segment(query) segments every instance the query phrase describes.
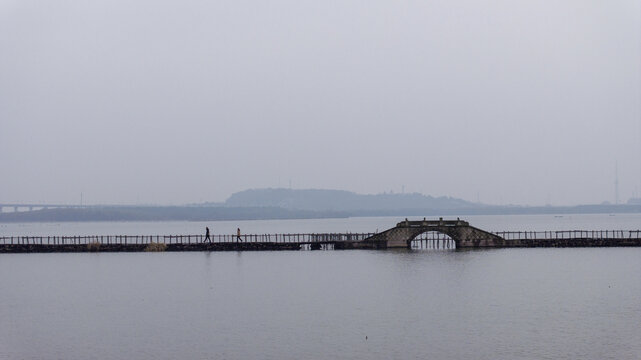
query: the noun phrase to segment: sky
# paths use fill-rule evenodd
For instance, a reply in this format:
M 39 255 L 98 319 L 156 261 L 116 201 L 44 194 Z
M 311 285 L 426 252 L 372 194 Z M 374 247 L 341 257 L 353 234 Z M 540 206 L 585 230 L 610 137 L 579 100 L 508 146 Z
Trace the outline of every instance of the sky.
M 232 193 L 246 189 L 276 187 L 338 189 L 364 194 L 416 192 L 434 196 L 450 196 L 487 204 L 566 205 L 616 202 L 615 181 L 618 175 L 619 202 L 641 195 L 641 0 L 608 1 L 474 0 L 433 1 L 334 0 L 225 0 L 203 1 L 130 0 L 54 1 L 0 0 L 0 202 L 79 203 L 82 197 L 85 204 L 179 204 L 226 200 Z

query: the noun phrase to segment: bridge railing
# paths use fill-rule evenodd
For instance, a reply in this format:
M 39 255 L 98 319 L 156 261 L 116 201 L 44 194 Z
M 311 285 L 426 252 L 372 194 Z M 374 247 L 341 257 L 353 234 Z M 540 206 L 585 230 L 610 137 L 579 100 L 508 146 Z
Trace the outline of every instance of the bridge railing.
M 83 236 L 4 236 L 0 237 L 0 245 L 26 245 L 30 244 L 45 245 L 78 245 L 94 243 L 107 244 L 122 244 L 126 245 L 143 244 L 148 244 L 152 242 L 170 244 L 195 244 L 204 242 L 206 236 L 201 235 L 105 235 Z M 641 239 L 641 230 L 565 230 L 563 231 L 506 231 L 493 233 L 507 240 L 547 240 L 570 239 Z M 290 233 L 286 234 L 247 234 L 241 235 L 241 242 L 258 243 L 298 243 L 303 244 L 360 241 L 376 234 L 374 233 Z M 237 243 L 237 235 L 219 234 L 210 236 L 212 243 Z M 436 232 L 425 232 L 413 240 L 450 240 L 449 236 Z
M 497 235 L 507 240 L 547 240 L 570 239 L 638 239 L 641 235 L 641 230 L 563 230 L 561 231 L 516 231 L 494 232 L 493 234 Z
M 545 240 L 568 239 L 578 239 L 582 238 L 589 239 L 616 239 L 637 238 L 641 238 L 641 230 L 578 230 L 565 230 L 561 231 L 514 231 L 492 232 L 497 235 L 507 240 Z M 446 234 L 434 231 L 427 231 L 412 239 L 417 241 L 424 240 L 448 240 L 451 238 Z
M 175 244 L 196 244 L 205 242 L 205 235 L 96 235 L 92 236 L 6 236 L 0 237 L 0 245 L 84 245 L 92 243 L 132 245 L 154 243 Z M 298 243 L 303 244 L 361 241 L 375 234 L 373 233 L 294 233 L 290 234 L 243 234 L 239 237 L 241 242 L 256 243 Z M 237 235 L 220 234 L 210 236 L 211 243 L 234 243 L 238 242 Z

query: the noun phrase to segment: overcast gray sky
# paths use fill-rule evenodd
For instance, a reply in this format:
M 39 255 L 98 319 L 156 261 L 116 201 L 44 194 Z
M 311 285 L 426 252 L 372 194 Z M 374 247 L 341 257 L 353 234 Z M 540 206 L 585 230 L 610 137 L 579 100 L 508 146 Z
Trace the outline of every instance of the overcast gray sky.
M 435 196 L 447 195 L 492 204 L 560 205 L 614 201 L 615 163 L 618 167 L 620 200 L 641 193 L 641 5 L 639 0 L 603 1 L 515 1 L 291 0 L 158 1 L 50 1 L 0 0 L 0 202 L 79 202 L 81 192 L 86 203 L 144 203 L 167 204 L 225 200 L 231 193 L 249 188 L 280 187 L 344 189 L 361 193 L 418 192 Z

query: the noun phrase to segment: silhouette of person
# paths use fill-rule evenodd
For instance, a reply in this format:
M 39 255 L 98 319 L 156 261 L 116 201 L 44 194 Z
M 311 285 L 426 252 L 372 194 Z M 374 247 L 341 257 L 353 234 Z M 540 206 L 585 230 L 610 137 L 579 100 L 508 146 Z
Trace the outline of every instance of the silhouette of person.
M 209 241 L 210 243 L 212 242 L 210 236 L 210 231 L 208 227 L 206 227 L 206 236 L 204 241 L 203 242 Z
M 239 228 L 237 228 L 237 242 L 242 241 L 241 236 L 241 232 Z

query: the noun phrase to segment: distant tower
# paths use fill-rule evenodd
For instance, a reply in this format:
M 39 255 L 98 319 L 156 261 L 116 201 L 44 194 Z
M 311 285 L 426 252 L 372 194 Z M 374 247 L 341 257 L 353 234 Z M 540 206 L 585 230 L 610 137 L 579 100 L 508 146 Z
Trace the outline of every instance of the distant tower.
M 615 205 L 618 205 L 619 203 L 619 189 L 618 170 L 618 162 L 616 162 L 615 165 Z

